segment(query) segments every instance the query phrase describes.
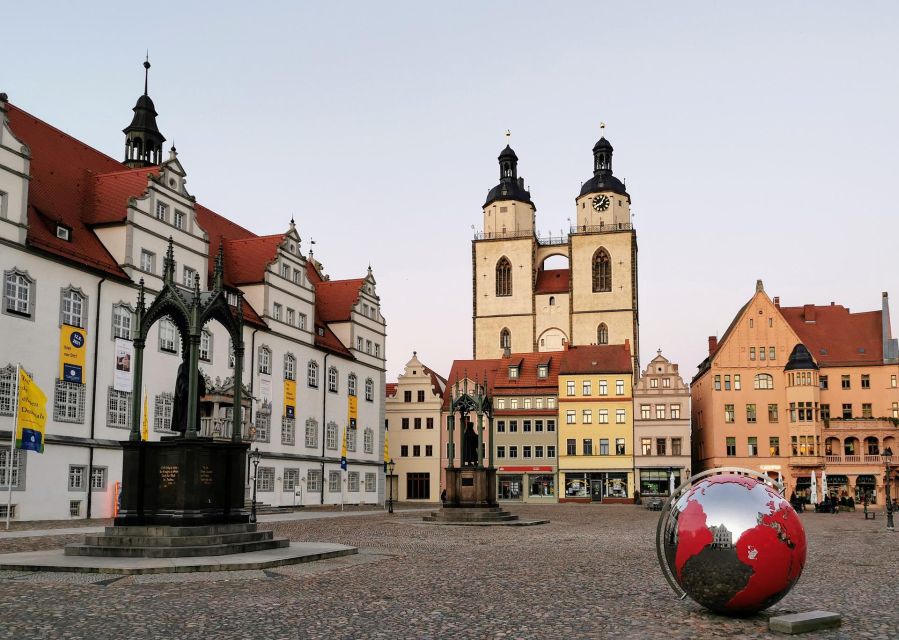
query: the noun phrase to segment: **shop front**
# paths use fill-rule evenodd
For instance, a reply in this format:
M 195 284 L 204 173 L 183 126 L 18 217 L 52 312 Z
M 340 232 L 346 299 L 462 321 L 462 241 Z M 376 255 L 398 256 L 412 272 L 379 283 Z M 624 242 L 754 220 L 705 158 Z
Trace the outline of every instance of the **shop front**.
M 848 499 L 851 496 L 848 476 L 840 474 L 827 474 L 827 492 L 829 497 L 833 500 L 839 501 Z
M 675 489 L 679 487 L 682 481 L 682 469 L 658 468 L 653 468 L 649 469 L 638 469 L 639 477 L 639 489 L 641 497 L 666 497 L 670 496 L 671 477 L 673 473 Z
M 628 472 L 612 471 L 573 471 L 564 473 L 564 496 L 560 498 L 559 502 L 576 502 L 587 503 L 591 502 L 624 503 L 632 502 L 633 498 L 629 494 L 630 477 Z
M 556 474 L 553 466 L 500 466 L 497 470 L 497 479 L 498 487 L 497 496 L 499 500 L 540 503 L 556 502 Z
M 857 476 L 855 492 L 855 502 L 862 505 L 866 500 L 869 505 L 877 504 L 876 479 L 874 475 L 866 474 L 862 474 Z

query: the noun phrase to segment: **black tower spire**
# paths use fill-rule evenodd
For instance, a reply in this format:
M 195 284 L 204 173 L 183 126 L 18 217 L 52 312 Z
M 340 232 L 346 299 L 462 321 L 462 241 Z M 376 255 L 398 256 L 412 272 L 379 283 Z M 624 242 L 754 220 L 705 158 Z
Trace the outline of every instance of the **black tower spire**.
M 157 113 L 154 104 L 148 94 L 148 73 L 151 66 L 147 58 L 143 64 L 145 71 L 145 80 L 144 93 L 138 99 L 133 109 L 134 115 L 131 123 L 123 131 L 126 135 L 126 146 L 124 163 L 133 168 L 157 165 L 162 161 L 162 143 L 166 140 L 157 127 L 156 120 Z
M 507 143 L 506 147 L 502 150 L 498 157 L 500 172 L 500 182 L 488 194 L 487 200 L 483 206 L 487 205 L 496 200 L 515 200 L 532 204 L 529 191 L 525 188 L 523 178 L 518 177 L 517 170 L 518 158 L 511 146 Z M 507 139 L 512 134 L 506 132 Z

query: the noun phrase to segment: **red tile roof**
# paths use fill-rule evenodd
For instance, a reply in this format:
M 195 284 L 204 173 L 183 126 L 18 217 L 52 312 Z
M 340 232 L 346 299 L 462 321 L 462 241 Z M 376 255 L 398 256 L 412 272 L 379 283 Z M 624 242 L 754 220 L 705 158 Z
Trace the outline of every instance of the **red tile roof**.
M 569 269 L 554 269 L 552 270 L 542 270 L 538 272 L 536 284 L 535 293 L 540 294 L 563 293 L 569 293 L 569 287 L 570 273 Z
M 561 353 L 562 362 L 559 373 L 564 374 L 619 373 L 632 373 L 632 363 L 629 343 L 624 345 L 595 345 L 571 346 L 568 350 Z
M 395 397 L 397 392 L 398 383 L 386 383 L 385 389 L 387 397 Z
M 442 398 L 444 397 L 444 393 L 448 381 L 428 367 L 423 365 L 424 370 L 431 378 L 432 390 L 433 388 L 435 394 Z
M 160 171 L 157 166 L 106 173 L 94 176 L 84 209 L 82 219 L 89 224 L 111 223 L 124 221 L 126 217 L 129 198 L 142 196 L 148 189 L 148 184 L 151 176 L 158 176 Z
M 830 305 L 824 306 L 806 305 L 802 307 L 779 307 L 780 311 L 788 323 L 801 339 L 819 365 L 828 366 L 863 364 L 881 364 L 883 360 L 882 327 L 882 310 L 853 313 L 841 305 Z
M 364 278 L 335 281 L 321 281 L 315 285 L 316 295 L 316 308 L 318 316 L 325 322 L 346 322 L 350 320 L 352 309 L 358 301 L 360 291 L 364 283 Z
M 228 282 L 233 285 L 254 284 L 263 282 L 265 271 L 270 264 L 276 260 L 279 245 L 283 242 L 284 234 L 266 236 L 225 240 L 224 261 L 225 271 L 228 277 Z
M 558 377 L 561 359 L 561 353 L 528 353 L 524 354 L 513 354 L 508 358 L 501 359 L 494 383 L 494 395 L 526 395 L 536 392 L 544 393 L 551 392 L 556 393 L 558 386 Z M 548 364 L 547 376 L 543 378 L 538 377 L 538 364 Z M 509 378 L 509 368 L 513 365 L 518 365 L 518 378 Z
M 81 214 L 89 198 L 93 176 L 102 173 L 121 171 L 127 167 L 11 104 L 6 104 L 10 127 L 16 137 L 29 147 L 31 152 L 28 197 L 28 245 L 102 271 L 117 278 L 128 279 L 126 275 L 93 232 L 86 226 Z M 59 222 L 71 229 L 71 242 L 56 238 L 56 226 Z
M 488 359 L 486 360 L 457 360 L 453 362 L 447 381 L 446 387 L 448 391 L 458 380 L 461 384 L 464 378 L 483 384 L 486 378 L 488 394 L 492 395 L 493 383 L 498 365 L 502 361 L 498 359 Z M 452 392 L 446 392 L 441 410 L 448 410 L 452 396 Z

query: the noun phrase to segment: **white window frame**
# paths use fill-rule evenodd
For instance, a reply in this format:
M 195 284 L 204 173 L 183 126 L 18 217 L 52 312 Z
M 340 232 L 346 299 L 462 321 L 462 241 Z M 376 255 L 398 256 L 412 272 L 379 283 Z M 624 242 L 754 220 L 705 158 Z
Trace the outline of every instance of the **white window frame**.
M 373 401 L 373 390 L 374 384 L 372 378 L 367 378 L 365 382 L 365 401 Z
M 318 388 L 319 384 L 318 364 L 315 360 L 310 360 L 307 365 L 307 386 L 313 388 Z
M 272 314 L 273 319 L 280 322 L 282 320 L 283 312 L 283 306 L 279 303 L 273 303 Z
M 134 317 L 134 311 L 131 306 L 122 302 L 113 305 L 112 314 L 112 339 L 119 338 L 130 340 L 132 339 L 132 329 Z
M 261 345 L 258 349 L 258 373 L 266 375 L 270 375 L 272 366 L 271 364 L 272 358 L 272 351 L 267 345 Z
M 295 419 L 287 416 L 282 416 L 281 437 L 281 441 L 282 445 L 292 446 L 295 445 Z
M 140 270 L 147 273 L 154 274 L 156 273 L 155 260 L 156 254 L 146 249 L 141 249 L 140 260 Z
M 67 475 L 68 481 L 68 491 L 84 491 L 85 487 L 85 477 L 87 474 L 87 467 L 84 465 L 69 465 L 69 470 Z
M 68 287 L 62 289 L 60 295 L 60 324 L 84 328 L 86 324 L 87 312 L 87 296 L 78 288 L 69 285 Z
M 316 420 L 312 418 L 308 418 L 305 423 L 304 441 L 307 448 L 317 448 L 318 444 L 318 424 Z
M 130 429 L 130 420 L 132 407 L 131 402 L 132 392 L 115 390 L 113 386 L 109 386 L 107 397 L 107 427 L 114 428 Z
M 353 493 L 358 493 L 360 486 L 360 476 L 358 471 L 348 471 L 347 478 L 348 492 Z
M 25 271 L 16 268 L 4 272 L 4 290 L 3 313 L 22 318 L 34 319 L 34 312 L 36 297 L 36 284 L 34 279 Z
M 176 209 L 173 215 L 173 223 L 176 228 L 183 230 L 185 230 L 186 213 Z
M 284 379 L 295 381 L 296 379 L 296 359 L 292 353 L 286 353 L 284 357 Z
M 55 381 L 54 396 L 54 420 L 58 422 L 75 423 L 84 424 L 85 396 L 85 385 L 58 379 Z
M 213 336 L 212 332 L 204 328 L 201 332 L 199 347 L 198 351 L 199 353 L 199 359 L 204 362 L 211 363 L 212 361 L 213 347 Z
M 89 483 L 91 491 L 105 491 L 107 487 L 108 472 L 106 467 L 99 467 L 95 466 L 91 468 Z
M 338 446 L 338 428 L 335 422 L 332 421 L 327 423 L 326 428 L 326 448 L 330 450 L 337 450 Z
M 320 493 L 322 490 L 322 484 L 321 471 L 318 469 L 309 469 L 307 472 L 307 478 L 306 491 L 310 493 Z
M 172 393 L 168 392 L 163 392 L 156 395 L 154 399 L 154 407 L 153 428 L 155 432 L 167 433 L 172 431 L 172 414 L 174 403 L 174 398 Z
M 168 222 L 168 205 L 157 200 L 154 214 L 156 219 L 164 222 Z
M 194 269 L 185 265 L 183 268 L 182 283 L 184 287 L 192 288 L 194 285 L 194 277 L 198 272 Z
M 339 493 L 341 490 L 341 472 L 336 470 L 329 470 L 329 484 L 328 491 L 331 493 Z
M 338 393 L 338 371 L 336 367 L 331 366 L 328 370 L 328 392 Z
M 173 321 L 166 317 L 159 320 L 159 350 L 168 353 L 177 353 L 179 344 L 179 332 L 177 327 Z
M 377 489 L 376 474 L 372 472 L 367 472 L 365 475 L 365 491 L 368 493 L 374 493 Z
M 363 433 L 364 435 L 364 453 L 370 454 L 374 452 L 373 430 L 370 428 L 365 428 Z

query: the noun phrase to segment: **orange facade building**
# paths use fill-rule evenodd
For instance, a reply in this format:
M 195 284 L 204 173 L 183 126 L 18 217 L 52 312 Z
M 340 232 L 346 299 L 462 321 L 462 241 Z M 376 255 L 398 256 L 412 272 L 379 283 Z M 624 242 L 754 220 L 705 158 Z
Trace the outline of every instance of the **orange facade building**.
M 809 498 L 813 471 L 819 500 L 823 500 L 820 474 L 827 473 L 827 493 L 833 498 L 883 504 L 886 473 L 881 453 L 889 448 L 894 454 L 892 472 L 895 481 L 899 467 L 899 387 L 899 346 L 891 334 L 887 293 L 883 293 L 881 310 L 855 313 L 840 305 L 781 307 L 778 297 L 771 300 L 758 280 L 755 294 L 738 312 L 722 338 L 709 337 L 709 356 L 701 363 L 691 385 L 694 470 L 731 466 L 751 468 L 783 480 L 787 497 Z

